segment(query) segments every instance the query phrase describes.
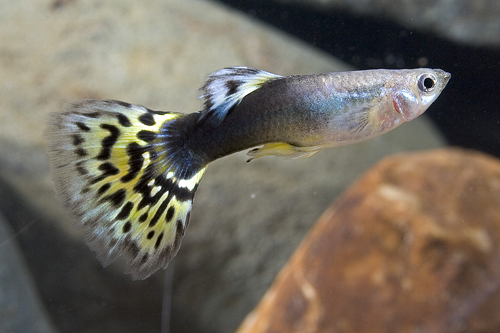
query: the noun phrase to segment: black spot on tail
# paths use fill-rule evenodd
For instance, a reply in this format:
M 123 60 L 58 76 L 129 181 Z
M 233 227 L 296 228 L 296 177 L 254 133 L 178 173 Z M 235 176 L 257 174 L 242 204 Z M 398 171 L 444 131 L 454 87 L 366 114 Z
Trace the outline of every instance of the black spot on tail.
M 137 137 L 141 140 L 145 141 L 146 142 L 151 142 L 155 140 L 156 138 L 156 133 L 155 133 L 151 131 L 143 130 L 139 132 L 138 131 Z
M 166 217 L 166 221 L 169 222 L 171 221 L 174 215 L 175 211 L 174 207 L 172 206 L 167 210 Z
M 127 233 L 131 230 L 131 226 L 132 226 L 130 221 L 127 221 L 123 226 L 123 230 L 122 228 L 123 233 Z
M 117 220 L 123 220 L 128 218 L 130 214 L 132 209 L 133 209 L 134 205 L 133 203 L 129 201 L 123 206 L 120 212 L 116 217 Z
M 112 148 L 118 139 L 120 132 L 118 128 L 116 126 L 108 124 L 101 124 L 100 126 L 101 128 L 109 131 L 110 135 L 104 138 L 101 143 L 101 150 L 98 156 L 96 156 L 96 159 L 102 160 L 106 160 L 110 158 L 111 154 Z
M 80 157 L 84 157 L 88 155 L 87 151 L 84 149 L 80 147 L 81 148 L 76 149 L 75 151 L 76 155 Z
M 126 194 L 126 190 L 125 189 L 121 189 L 111 194 L 104 197 L 100 200 L 107 201 L 108 201 L 115 207 L 120 207 L 123 203 L 125 199 Z
M 191 211 L 189 211 L 186 216 L 185 223 L 185 228 L 187 228 L 189 224 L 190 221 Z M 179 223 L 179 222 L 180 221 L 176 222 Z
M 126 102 L 115 100 L 109 100 L 109 102 L 118 104 L 126 108 L 131 108 L 132 106 L 131 104 Z
M 149 214 L 146 213 L 142 214 L 139 218 L 139 222 L 142 223 L 146 221 L 148 217 L 148 215 Z
M 130 235 L 128 235 L 127 238 L 125 238 L 123 245 L 124 245 L 124 249 L 131 254 L 131 258 L 136 258 L 140 251 L 140 249 L 136 242 L 130 239 Z
M 90 130 L 90 128 L 82 122 L 77 122 L 75 123 L 77 127 L 81 130 L 85 132 L 89 132 Z
M 129 168 L 128 173 L 121 178 L 121 182 L 125 183 L 135 179 L 142 168 L 144 163 L 144 159 L 142 155 L 144 153 L 144 149 L 140 145 L 135 142 L 131 142 L 126 148 L 129 158 L 128 162 Z
M 88 174 L 88 170 L 84 167 L 84 162 L 82 161 L 78 162 L 75 165 L 77 171 L 80 175 L 84 176 Z
M 149 240 L 153 238 L 155 233 L 153 230 L 151 231 L 147 234 L 147 239 Z
M 103 174 L 101 175 L 105 176 L 109 176 L 116 175 L 119 173 L 119 169 L 115 167 L 112 163 L 106 162 L 101 164 L 100 164 L 98 168 Z
M 77 134 L 73 134 L 72 136 L 73 140 L 73 144 L 74 146 L 78 146 L 82 144 L 85 140 L 84 139 L 81 135 Z
M 83 115 L 89 118 L 91 118 L 95 119 L 99 118 L 101 114 L 99 113 L 101 112 L 93 112 L 89 113 L 83 113 Z
M 130 127 L 132 125 L 128 117 L 123 114 L 119 113 L 116 114 L 116 115 L 120 124 L 121 125 L 125 127 Z
M 159 207 L 155 214 L 151 220 L 149 224 L 149 227 L 153 227 L 157 223 L 159 219 L 166 209 L 169 203 L 169 200 L 166 200 L 162 202 Z
M 98 168 L 101 172 L 102 170 L 102 175 L 95 177 L 88 182 L 92 185 L 97 183 L 109 176 L 115 175 L 119 173 L 119 169 L 115 167 L 112 163 L 106 162 L 101 164 L 100 164 Z
M 152 126 L 156 124 L 156 123 L 152 114 L 153 113 L 148 112 L 143 114 L 137 119 L 141 122 L 141 123 L 148 126 Z
M 174 248 L 179 248 L 180 244 L 181 241 L 184 234 L 184 228 L 181 220 L 178 220 L 177 223 L 176 234 L 174 242 Z
M 159 249 L 158 248 L 160 245 L 163 238 L 164 234 L 165 233 L 161 232 L 157 239 L 155 243 L 155 249 Z
M 100 187 L 97 192 L 97 194 L 99 197 L 103 195 L 111 186 L 109 183 L 106 183 Z

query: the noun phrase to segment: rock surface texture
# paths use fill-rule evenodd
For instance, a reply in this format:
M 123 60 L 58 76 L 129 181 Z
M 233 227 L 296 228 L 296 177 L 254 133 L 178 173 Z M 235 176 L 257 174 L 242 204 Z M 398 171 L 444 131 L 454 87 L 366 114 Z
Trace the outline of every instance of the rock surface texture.
M 393 1 L 379 0 L 306 0 L 273 0 L 277 2 L 290 3 L 297 3 L 304 6 L 314 5 L 320 8 L 338 9 L 345 10 L 358 14 L 382 18 L 389 18 L 405 27 L 418 29 L 422 31 L 433 32 L 464 44 L 500 46 L 500 5 L 499 1 L 483 0 L 456 0 L 452 1 L 448 0 L 425 1 L 419 0 L 397 0 Z
M 58 329 L 64 332 L 153 332 L 160 328 L 164 272 L 160 272 L 144 281 L 131 281 L 119 263 L 103 269 L 53 194 L 42 134 L 49 113 L 60 111 L 65 103 L 86 98 L 121 100 L 159 110 L 194 112 L 202 107 L 198 90 L 209 72 L 228 66 L 250 66 L 285 75 L 347 70 L 347 66 L 296 40 L 210 1 L 177 0 L 140 2 L 127 0 L 56 0 L 14 1 L 0 0 L 0 74 L 3 84 L 0 94 L 0 209 L 18 232 L 16 239 L 20 243 L 48 311 Z M 175 262 L 173 288 L 165 293 L 165 300 L 171 300 L 171 324 L 173 332 L 232 332 L 257 303 L 309 228 L 335 197 L 366 169 L 387 154 L 404 151 L 439 147 L 445 143 L 425 118 L 421 117 L 384 136 L 366 143 L 322 152 L 313 158 L 293 161 L 269 157 L 245 165 L 246 157 L 241 153 L 217 161 L 206 170 L 195 200 L 191 222 Z
M 370 170 L 326 211 L 283 269 L 256 309 L 247 318 L 237 332 L 500 332 L 500 161 L 475 152 L 450 149 L 399 155 L 385 159 Z

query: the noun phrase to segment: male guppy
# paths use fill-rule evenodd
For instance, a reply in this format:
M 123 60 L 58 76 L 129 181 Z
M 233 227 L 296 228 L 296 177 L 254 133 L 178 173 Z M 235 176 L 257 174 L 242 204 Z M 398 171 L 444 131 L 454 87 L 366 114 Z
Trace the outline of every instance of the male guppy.
M 450 74 L 438 69 L 388 70 L 372 70 L 285 77 L 260 70 L 244 67 L 232 67 L 211 73 L 202 89 L 205 106 L 202 111 L 188 114 L 155 111 L 139 106 L 117 101 L 84 100 L 68 106 L 65 111 L 51 116 L 46 134 L 50 144 L 49 149 L 53 177 L 57 194 L 87 232 L 87 242 L 105 266 L 121 255 L 126 259 L 127 271 L 136 279 L 144 279 L 160 268 L 164 268 L 177 252 L 188 224 L 194 195 L 207 164 L 221 157 L 246 149 L 259 146 L 248 153 L 252 159 L 267 155 L 291 157 L 308 157 L 325 148 L 360 142 L 382 134 L 422 114 L 439 95 L 449 80 Z

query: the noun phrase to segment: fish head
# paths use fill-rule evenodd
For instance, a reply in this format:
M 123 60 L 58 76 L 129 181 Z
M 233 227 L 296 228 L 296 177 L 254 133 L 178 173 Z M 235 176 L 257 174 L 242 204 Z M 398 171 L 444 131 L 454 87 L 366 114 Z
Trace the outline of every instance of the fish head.
M 409 70 L 403 71 L 402 75 L 396 84 L 393 86 L 391 96 L 394 109 L 398 112 L 404 121 L 409 121 L 414 119 L 426 111 L 429 106 L 434 102 L 443 90 L 451 77 L 450 73 L 448 73 L 440 69 L 433 69 L 421 68 L 419 69 Z

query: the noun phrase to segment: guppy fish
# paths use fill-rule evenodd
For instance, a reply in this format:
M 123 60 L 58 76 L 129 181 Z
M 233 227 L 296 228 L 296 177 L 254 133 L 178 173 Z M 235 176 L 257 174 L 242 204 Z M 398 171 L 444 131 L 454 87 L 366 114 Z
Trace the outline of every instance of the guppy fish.
M 439 69 L 377 70 L 342 72 L 297 76 L 282 76 L 247 67 L 224 68 L 211 74 L 202 88 L 205 107 L 202 111 L 188 114 L 150 110 L 144 107 L 113 100 L 83 100 L 68 106 L 63 113 L 52 114 L 45 135 L 48 140 L 52 174 L 57 194 L 87 233 L 86 241 L 106 266 L 122 255 L 126 261 L 127 271 L 135 279 L 144 279 L 167 264 L 177 253 L 189 221 L 193 199 L 206 166 L 212 161 L 235 152 L 259 146 L 247 152 L 252 159 L 268 155 L 291 157 L 309 157 L 326 148 L 355 143 L 378 136 L 422 114 L 440 94 L 450 78 L 450 74 Z

